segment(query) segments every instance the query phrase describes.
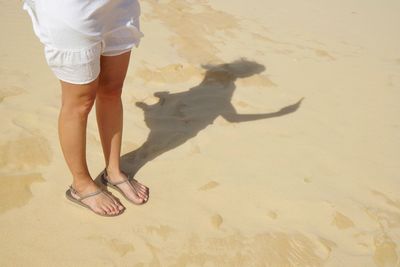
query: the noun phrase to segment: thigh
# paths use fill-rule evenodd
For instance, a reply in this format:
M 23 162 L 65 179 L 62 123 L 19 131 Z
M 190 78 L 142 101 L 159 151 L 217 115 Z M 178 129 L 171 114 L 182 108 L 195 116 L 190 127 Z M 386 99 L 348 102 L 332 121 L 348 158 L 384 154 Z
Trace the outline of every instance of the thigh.
M 129 64 L 131 52 L 129 51 L 122 54 L 115 56 L 101 56 L 100 61 L 100 68 L 99 83 L 98 94 L 118 94 L 122 91 L 122 87 L 125 79 Z

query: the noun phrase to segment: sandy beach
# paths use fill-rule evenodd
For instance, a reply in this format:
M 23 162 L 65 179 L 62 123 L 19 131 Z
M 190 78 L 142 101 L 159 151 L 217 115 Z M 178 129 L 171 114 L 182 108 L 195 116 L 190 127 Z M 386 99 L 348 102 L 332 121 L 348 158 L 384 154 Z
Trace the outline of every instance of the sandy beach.
M 258 0 L 238 1 L 216 0 L 141 0 L 141 29 L 144 34 L 139 47 L 133 49 L 123 93 L 124 117 L 122 169 L 150 188 L 150 199 L 144 206 L 135 206 L 113 192 L 127 208 L 122 216 L 104 218 L 65 199 L 65 192 L 72 181 L 59 144 L 57 124 L 61 93 L 59 82 L 46 64 L 42 45 L 33 33 L 30 17 L 22 9 L 22 1 L 0 1 L 1 25 L 0 66 L 0 266 L 90 266 L 169 267 L 198 266 L 255 267 L 267 266 L 392 267 L 400 265 L 400 2 L 395 0 L 377 1 Z M 90 113 L 87 134 L 87 157 L 91 175 L 97 180 L 105 166 L 94 111 Z

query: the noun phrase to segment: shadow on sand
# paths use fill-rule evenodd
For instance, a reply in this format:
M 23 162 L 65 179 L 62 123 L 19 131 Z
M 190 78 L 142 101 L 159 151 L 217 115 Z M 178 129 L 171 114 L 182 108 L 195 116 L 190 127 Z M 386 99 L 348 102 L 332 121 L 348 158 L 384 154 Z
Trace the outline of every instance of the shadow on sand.
M 142 102 L 136 102 L 136 105 L 143 110 L 146 124 L 150 131 L 149 136 L 142 146 L 137 149 L 122 156 L 121 161 L 121 169 L 131 177 L 135 175 L 141 167 L 158 156 L 183 144 L 190 139 L 194 137 L 202 130 L 214 122 L 217 117 L 221 116 L 229 122 L 243 122 L 282 116 L 295 112 L 299 107 L 303 98 L 291 105 L 284 107 L 278 111 L 270 113 L 258 114 L 238 114 L 231 103 L 232 96 L 236 87 L 235 84 L 236 79 L 248 77 L 252 75 L 259 74 L 265 70 L 264 66 L 255 62 L 244 59 L 240 59 L 230 63 L 215 65 L 203 65 L 202 67 L 207 70 L 203 81 L 198 85 L 186 91 L 171 94 L 167 91 L 157 92 L 153 95 L 160 99 L 157 104 L 149 105 Z

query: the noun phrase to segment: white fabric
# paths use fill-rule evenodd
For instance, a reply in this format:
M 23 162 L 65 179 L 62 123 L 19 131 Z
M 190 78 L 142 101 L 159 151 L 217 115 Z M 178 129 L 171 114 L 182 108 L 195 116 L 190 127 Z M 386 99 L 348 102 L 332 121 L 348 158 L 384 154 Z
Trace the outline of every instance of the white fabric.
M 47 62 L 58 79 L 71 83 L 82 84 L 95 80 L 100 72 L 100 55 L 113 56 L 129 51 L 134 46 L 139 47 L 140 39 L 145 35 L 140 30 L 140 6 L 138 0 L 24 0 L 23 9 L 27 11 L 32 20 L 34 33 L 44 45 L 44 51 Z

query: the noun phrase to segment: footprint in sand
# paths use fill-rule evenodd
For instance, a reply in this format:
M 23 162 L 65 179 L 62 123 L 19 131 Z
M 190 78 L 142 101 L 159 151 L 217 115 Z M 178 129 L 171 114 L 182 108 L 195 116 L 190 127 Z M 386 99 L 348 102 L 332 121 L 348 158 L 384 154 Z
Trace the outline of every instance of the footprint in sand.
M 167 225 L 161 225 L 157 226 L 148 226 L 146 227 L 146 231 L 149 233 L 155 233 L 159 236 L 163 238 L 165 240 L 167 240 L 170 235 L 174 232 L 174 229 Z
M 376 236 L 374 239 L 375 251 L 374 256 L 374 260 L 377 266 L 380 267 L 393 266 L 397 266 L 399 258 L 396 252 L 397 244 L 386 235 L 387 234 L 384 234 L 380 236 Z
M 17 70 L 15 70 L 5 69 L 0 67 L 0 79 L 2 83 L 1 85 L 0 92 L 0 104 L 5 98 L 18 95 L 26 92 L 25 88 L 28 80 L 29 80 L 29 75 L 26 74 Z
M 219 229 L 222 223 L 223 223 L 223 219 L 221 215 L 219 214 L 214 214 L 211 218 L 211 223 L 215 229 Z
M 339 212 L 336 212 L 332 221 L 332 224 L 339 228 L 340 230 L 350 228 L 355 226 L 353 222 L 353 221 L 343 214 Z
M 206 184 L 200 187 L 198 190 L 205 191 L 209 190 L 218 186 L 219 186 L 219 183 L 214 181 L 211 181 Z
M 276 220 L 278 216 L 277 212 L 273 211 L 269 211 L 267 215 L 269 216 L 267 217 L 271 217 L 270 218 L 275 220 L 275 218 Z
M 321 49 L 314 49 L 315 54 L 319 57 L 331 60 L 335 60 L 335 58 L 330 54 L 328 54 L 330 53 L 326 51 Z
M 134 252 L 135 250 L 134 246 L 130 243 L 114 238 L 110 239 L 97 235 L 93 235 L 86 238 L 89 240 L 97 241 L 95 242 L 98 243 L 98 241 L 99 241 L 104 244 L 112 251 L 118 253 L 121 257 L 126 255 L 126 254 L 130 252 Z
M 0 89 L 0 103 L 3 102 L 4 99 L 11 96 L 15 96 L 23 93 L 25 90 L 19 87 L 13 86 L 9 86 L 11 87 L 1 88 Z

